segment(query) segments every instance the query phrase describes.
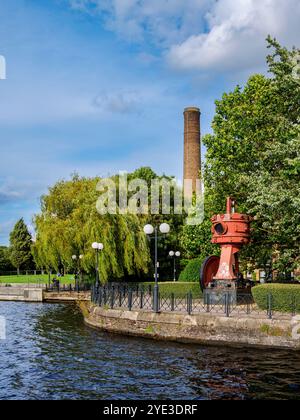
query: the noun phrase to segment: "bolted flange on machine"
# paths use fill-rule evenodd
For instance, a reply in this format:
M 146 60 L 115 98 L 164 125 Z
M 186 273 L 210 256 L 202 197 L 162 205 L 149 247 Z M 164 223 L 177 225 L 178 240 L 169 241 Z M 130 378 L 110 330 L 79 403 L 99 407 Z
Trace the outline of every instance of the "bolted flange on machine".
M 213 289 L 217 291 L 221 291 L 236 290 L 240 278 L 238 254 L 242 247 L 250 243 L 250 224 L 252 220 L 251 216 L 245 214 L 235 213 L 235 207 L 236 205 L 235 200 L 230 197 L 227 200 L 226 213 L 213 216 L 211 220 L 212 222 L 212 243 L 221 245 L 221 257 L 211 256 L 204 261 L 201 269 L 200 278 L 200 282 L 202 290 L 209 289 Z

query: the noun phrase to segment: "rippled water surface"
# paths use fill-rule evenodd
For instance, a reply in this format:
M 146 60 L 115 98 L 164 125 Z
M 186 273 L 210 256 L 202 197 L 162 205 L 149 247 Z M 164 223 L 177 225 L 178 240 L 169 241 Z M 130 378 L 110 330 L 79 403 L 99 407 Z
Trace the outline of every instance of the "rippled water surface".
M 84 325 L 81 314 L 75 306 L 67 304 L 33 304 L 0 302 L 0 316 L 5 316 L 7 320 L 7 341 L 0 341 L 0 399 L 205 399 L 287 399 L 300 399 L 300 354 L 287 351 L 281 351 L 217 348 L 198 346 L 188 346 L 110 335 L 91 329 Z

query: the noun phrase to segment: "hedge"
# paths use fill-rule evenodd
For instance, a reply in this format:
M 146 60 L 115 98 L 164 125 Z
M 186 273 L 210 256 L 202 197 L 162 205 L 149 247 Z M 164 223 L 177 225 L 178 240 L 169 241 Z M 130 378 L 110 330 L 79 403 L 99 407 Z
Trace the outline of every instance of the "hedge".
M 199 258 L 196 259 L 192 260 L 187 264 L 187 265 L 183 271 L 181 273 L 179 279 L 180 282 L 198 282 L 199 284 L 200 278 L 200 272 L 203 261 Z
M 268 306 L 268 295 L 271 294 L 272 298 L 272 308 L 274 311 L 285 312 L 294 313 L 292 312 L 300 313 L 300 285 L 276 284 L 264 284 L 252 288 L 252 294 L 255 302 L 260 309 L 267 310 Z
M 163 297 L 170 297 L 173 292 L 175 296 L 176 297 L 180 298 L 182 297 L 186 297 L 189 292 L 191 292 L 194 299 L 195 298 L 201 298 L 202 296 L 202 291 L 201 291 L 199 283 L 192 283 L 170 282 L 166 282 L 164 283 L 159 283 L 159 287 L 160 295 Z M 140 285 L 144 287 L 150 286 L 148 285 L 154 286 L 153 282 L 149 283 L 143 283 Z

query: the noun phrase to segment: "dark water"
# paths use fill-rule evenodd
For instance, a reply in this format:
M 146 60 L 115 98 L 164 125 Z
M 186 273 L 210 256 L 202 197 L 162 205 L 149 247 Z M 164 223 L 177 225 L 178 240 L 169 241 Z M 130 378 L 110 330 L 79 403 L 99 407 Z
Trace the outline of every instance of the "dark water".
M 280 351 L 218 348 L 178 345 L 170 343 L 160 343 L 149 340 L 122 337 L 105 334 L 89 328 L 84 325 L 81 315 L 74 305 L 52 304 L 32 304 L 0 302 L 0 316 L 7 317 L 7 341 L 0 341 L 0 399 L 205 399 L 300 399 L 300 355 L 287 351 Z

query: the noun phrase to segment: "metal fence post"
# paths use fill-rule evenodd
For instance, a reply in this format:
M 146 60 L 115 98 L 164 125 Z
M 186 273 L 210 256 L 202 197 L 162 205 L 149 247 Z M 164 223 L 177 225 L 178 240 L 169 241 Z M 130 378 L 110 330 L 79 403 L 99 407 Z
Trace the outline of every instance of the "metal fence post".
M 246 312 L 247 313 L 245 314 L 250 315 L 251 311 L 250 300 L 250 298 L 247 294 L 246 297 L 246 309 L 247 307 Z
M 143 299 L 144 295 L 144 291 L 142 289 L 140 292 L 140 309 L 143 309 L 144 304 Z
M 171 295 L 171 311 L 174 312 L 175 308 L 175 296 L 173 292 Z
M 115 299 L 115 290 L 114 286 L 112 286 L 111 293 L 111 309 L 115 308 L 114 307 Z
M 192 294 L 190 291 L 187 296 L 187 311 L 190 316 L 192 313 Z
M 120 287 L 119 292 L 119 306 L 121 309 L 122 305 L 122 291 Z
M 98 303 L 98 304 L 101 308 L 103 300 L 103 292 L 102 288 L 96 288 L 97 292 L 96 291 L 96 296 Z
M 128 293 L 128 308 L 130 312 L 132 309 L 132 290 L 130 289 Z
M 203 292 L 205 293 L 204 297 L 205 295 L 206 311 L 208 314 L 210 311 L 210 294 L 208 293 Z
M 296 316 L 296 296 L 294 295 L 292 299 L 292 315 L 293 317 Z
M 268 313 L 268 318 L 271 319 L 273 318 L 273 302 L 272 295 L 270 292 L 268 295 L 268 310 L 267 315 Z
M 226 317 L 229 317 L 230 315 L 230 296 L 229 292 L 226 292 L 224 298 L 225 296 L 225 311 Z

